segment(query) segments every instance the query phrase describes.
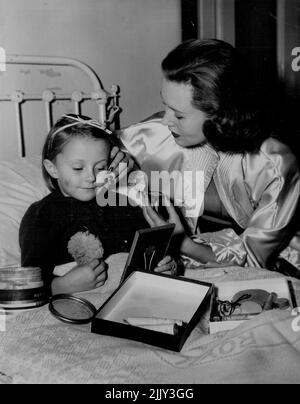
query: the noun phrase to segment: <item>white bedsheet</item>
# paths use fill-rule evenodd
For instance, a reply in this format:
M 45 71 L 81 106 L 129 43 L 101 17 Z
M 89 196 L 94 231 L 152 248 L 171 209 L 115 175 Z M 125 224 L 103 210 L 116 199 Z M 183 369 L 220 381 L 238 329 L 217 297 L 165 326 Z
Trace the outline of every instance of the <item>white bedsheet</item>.
M 56 320 L 45 307 L 9 316 L 6 326 L 6 332 L 0 332 L 0 383 L 81 383 L 118 383 L 122 384 L 135 383 L 139 384 L 146 383 L 173 384 L 198 383 L 300 383 L 300 331 L 293 330 L 292 326 L 297 320 L 290 312 L 270 311 L 244 323 L 233 331 L 223 332 L 213 335 L 207 335 L 207 318 L 205 318 L 193 332 L 180 353 L 173 352 L 132 341 L 90 333 L 90 325 L 69 325 Z M 226 269 L 188 270 L 186 276 L 212 282 L 239 279 L 268 278 L 281 275 L 262 270 L 232 267 Z M 79 294 L 88 299 L 98 308 L 118 285 L 127 254 L 118 254 L 107 259 L 110 265 L 110 276 L 105 288 Z M 300 281 L 292 281 L 298 301 L 300 296 Z

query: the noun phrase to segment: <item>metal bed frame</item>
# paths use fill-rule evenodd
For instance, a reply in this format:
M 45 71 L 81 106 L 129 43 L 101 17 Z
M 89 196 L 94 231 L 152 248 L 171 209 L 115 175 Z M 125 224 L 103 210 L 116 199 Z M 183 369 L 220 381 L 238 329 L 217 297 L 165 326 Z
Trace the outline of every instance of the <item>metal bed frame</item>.
M 69 94 L 56 94 L 53 90 L 46 89 L 40 94 L 26 94 L 20 90 L 15 90 L 10 94 L 4 95 L 0 94 L 0 102 L 10 102 L 14 103 L 17 126 L 18 156 L 25 157 L 25 141 L 23 125 L 22 105 L 24 102 L 41 101 L 45 103 L 45 112 L 47 125 L 47 129 L 50 130 L 52 123 L 52 106 L 54 102 L 59 100 L 70 101 L 74 102 L 74 110 L 75 114 L 80 114 L 80 106 L 83 101 L 90 100 L 94 100 L 97 105 L 98 120 L 106 126 L 112 123 L 115 119 L 120 110 L 118 105 L 119 93 L 119 86 L 113 85 L 109 91 L 104 89 L 100 80 L 95 72 L 87 65 L 79 60 L 61 57 L 40 56 L 6 55 L 6 65 L 59 66 L 72 67 L 78 69 L 82 72 L 87 75 L 92 85 L 93 90 L 90 94 L 77 90 Z

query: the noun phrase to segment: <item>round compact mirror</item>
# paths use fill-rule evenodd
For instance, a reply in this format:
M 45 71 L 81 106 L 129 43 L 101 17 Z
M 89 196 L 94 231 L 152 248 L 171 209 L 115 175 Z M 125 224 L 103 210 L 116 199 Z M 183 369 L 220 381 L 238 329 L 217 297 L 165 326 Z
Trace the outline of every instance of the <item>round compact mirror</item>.
M 90 322 L 96 314 L 96 308 L 88 301 L 82 298 L 67 294 L 59 294 L 51 297 L 49 301 L 49 309 L 52 314 L 57 318 L 64 322 L 68 323 L 77 324 L 85 324 Z

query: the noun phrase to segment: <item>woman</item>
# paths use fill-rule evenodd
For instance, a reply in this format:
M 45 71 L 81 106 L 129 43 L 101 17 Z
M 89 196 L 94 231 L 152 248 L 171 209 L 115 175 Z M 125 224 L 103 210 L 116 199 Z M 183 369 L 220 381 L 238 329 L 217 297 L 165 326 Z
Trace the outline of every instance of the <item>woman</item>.
M 168 54 L 162 63 L 163 77 L 161 95 L 165 110 L 161 123 L 168 128 L 179 148 L 187 148 L 198 155 L 205 173 L 205 190 L 203 215 L 199 222 L 198 235 L 191 236 L 185 231 L 186 227 L 171 204 L 167 207 L 170 221 L 176 223 L 175 232 L 179 241 L 181 254 L 207 265 L 233 265 L 272 268 L 276 258 L 289 243 L 296 228 L 296 213 L 300 190 L 299 170 L 296 159 L 289 148 L 274 137 L 253 106 L 253 94 L 249 93 L 242 80 L 243 71 L 238 61 L 235 49 L 225 42 L 216 40 L 191 40 L 181 44 Z M 144 215 L 151 227 L 167 223 L 151 206 L 144 206 Z M 294 265 L 300 263 L 300 255 L 294 252 Z

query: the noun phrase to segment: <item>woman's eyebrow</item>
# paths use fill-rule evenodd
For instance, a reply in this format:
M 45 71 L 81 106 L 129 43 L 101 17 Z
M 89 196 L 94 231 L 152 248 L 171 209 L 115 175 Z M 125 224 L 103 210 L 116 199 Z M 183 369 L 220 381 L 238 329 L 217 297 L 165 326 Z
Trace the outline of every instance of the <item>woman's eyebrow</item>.
M 164 103 L 162 104 L 167 106 L 175 112 L 182 115 L 185 115 L 186 113 L 175 108 L 170 106 L 163 102 Z
M 165 102 L 162 96 L 162 95 L 161 91 L 160 94 L 162 102 L 163 105 L 168 107 L 174 111 L 175 112 L 180 114 L 185 115 L 185 112 L 180 111 L 173 107 L 172 107 Z

